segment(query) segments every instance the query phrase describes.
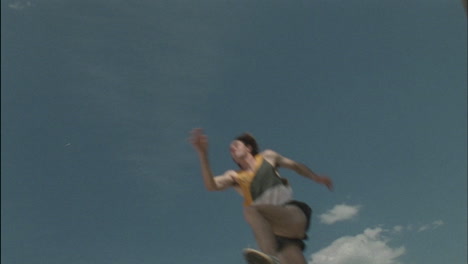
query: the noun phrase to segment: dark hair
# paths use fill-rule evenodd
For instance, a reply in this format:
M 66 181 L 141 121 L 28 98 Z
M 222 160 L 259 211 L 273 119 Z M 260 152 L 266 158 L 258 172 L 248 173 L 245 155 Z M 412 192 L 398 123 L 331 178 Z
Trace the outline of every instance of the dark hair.
M 254 137 L 249 133 L 244 133 L 241 135 L 234 139 L 243 142 L 248 148 L 250 145 L 251 149 L 251 154 L 254 156 L 258 154 L 259 153 L 258 146 L 258 145 Z

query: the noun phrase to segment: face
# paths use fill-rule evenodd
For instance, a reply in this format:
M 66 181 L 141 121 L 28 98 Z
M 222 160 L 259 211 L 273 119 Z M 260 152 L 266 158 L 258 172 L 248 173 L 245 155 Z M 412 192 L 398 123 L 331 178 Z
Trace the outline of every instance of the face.
M 245 158 L 246 155 L 250 154 L 251 150 L 250 148 L 245 145 L 242 141 L 236 140 L 230 144 L 230 151 L 232 158 L 236 161 L 238 161 L 244 158 Z

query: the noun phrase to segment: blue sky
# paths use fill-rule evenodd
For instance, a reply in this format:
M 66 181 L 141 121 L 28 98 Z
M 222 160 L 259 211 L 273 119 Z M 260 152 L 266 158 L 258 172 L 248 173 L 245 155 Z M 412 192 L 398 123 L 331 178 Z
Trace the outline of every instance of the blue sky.
M 467 255 L 467 115 L 467 57 L 466 14 L 459 0 L 372 1 L 308 0 L 294 1 L 218 1 L 210 0 L 134 1 L 1 0 L 2 199 L 1 263 L 59 264 L 188 263 L 243 263 L 241 249 L 255 246 L 255 241 L 242 216 L 242 199 L 233 191 L 211 193 L 204 190 L 195 153 L 187 141 L 189 130 L 202 126 L 210 138 L 210 161 L 216 174 L 235 167 L 229 156 L 228 146 L 232 138 L 245 131 L 253 132 L 262 148 L 270 148 L 332 178 L 336 184 L 334 193 L 285 169 L 279 172 L 291 181 L 297 198 L 310 204 L 314 211 L 306 255 L 310 264 L 413 264 L 466 263 Z

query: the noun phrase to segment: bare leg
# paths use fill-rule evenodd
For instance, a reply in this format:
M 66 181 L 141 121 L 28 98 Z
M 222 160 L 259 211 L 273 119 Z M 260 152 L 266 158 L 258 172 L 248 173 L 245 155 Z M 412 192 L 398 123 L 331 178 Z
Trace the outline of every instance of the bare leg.
M 305 235 L 306 222 L 307 220 L 304 214 L 301 209 L 294 205 L 279 206 L 271 205 L 255 205 L 254 208 L 269 222 L 272 227 L 274 235 L 277 235 L 290 238 L 297 238 L 302 239 Z
M 251 227 L 260 250 L 266 254 L 276 256 L 276 252 L 277 246 L 276 241 L 271 224 L 267 220 L 255 207 L 250 206 L 244 208 L 244 217 Z
M 286 206 L 264 205 L 255 205 L 244 208 L 244 215 L 246 220 L 252 228 L 257 242 L 260 248 L 264 253 L 275 256 L 277 255 L 277 245 L 275 235 L 277 235 L 292 238 L 303 238 L 305 234 L 306 218 L 304 214 L 300 209 L 293 205 Z
M 307 263 L 302 251 L 303 250 L 296 245 L 290 245 L 288 246 L 287 246 L 279 252 L 278 257 L 280 261 L 281 264 L 305 264 Z

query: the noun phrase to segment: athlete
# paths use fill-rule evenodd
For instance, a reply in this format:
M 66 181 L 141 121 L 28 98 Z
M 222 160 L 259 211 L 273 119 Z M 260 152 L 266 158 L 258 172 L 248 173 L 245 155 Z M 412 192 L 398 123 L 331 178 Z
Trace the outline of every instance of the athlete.
M 306 233 L 309 227 L 312 210 L 307 204 L 299 201 L 293 200 L 291 187 L 286 179 L 280 177 L 277 171 L 278 167 L 288 168 L 299 174 L 326 186 L 329 190 L 333 190 L 333 183 L 328 177 L 320 176 L 304 165 L 282 156 L 271 149 L 259 152 L 257 143 L 252 135 L 245 133 L 235 139 L 230 145 L 230 154 L 235 163 L 239 166 L 239 170 L 229 170 L 219 176 L 214 177 L 208 160 L 208 139 L 201 129 L 194 129 L 191 133 L 191 142 L 197 152 L 199 157 L 204 184 L 208 191 L 221 191 L 233 187 L 244 197 L 244 215 L 245 219 L 252 229 L 256 240 L 261 252 L 251 249 L 244 249 L 244 255 L 248 262 L 254 264 L 260 263 L 306 264 L 306 260 L 303 254 L 305 246 L 303 240 L 308 238 Z

